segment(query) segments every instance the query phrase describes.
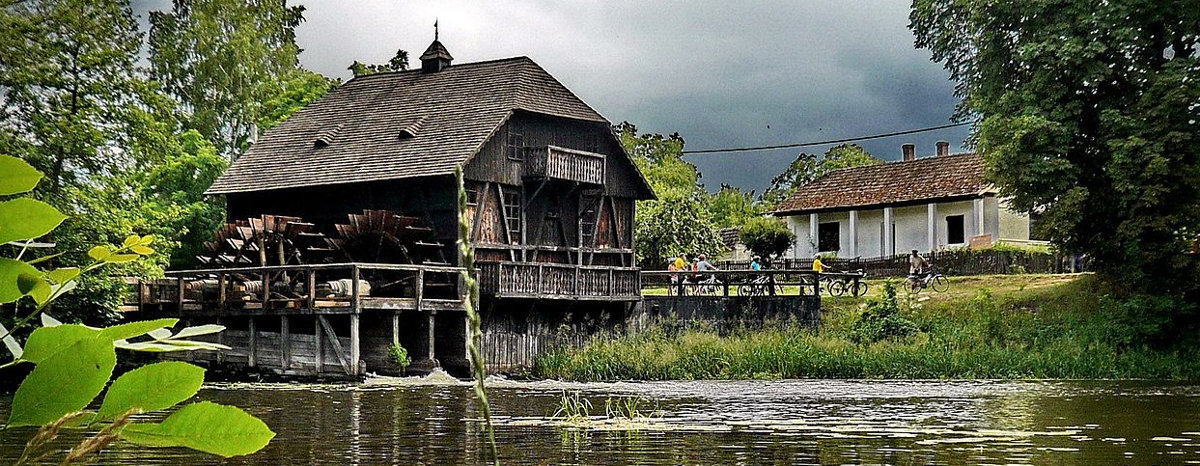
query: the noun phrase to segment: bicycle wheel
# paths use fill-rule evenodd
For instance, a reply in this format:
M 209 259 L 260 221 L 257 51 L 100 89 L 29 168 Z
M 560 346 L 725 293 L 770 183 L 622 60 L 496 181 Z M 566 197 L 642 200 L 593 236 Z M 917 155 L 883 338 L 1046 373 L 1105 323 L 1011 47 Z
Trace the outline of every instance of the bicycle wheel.
M 854 297 L 860 297 L 866 295 L 868 291 L 868 285 L 864 282 L 859 281 L 852 286 L 852 290 L 851 292 Z
M 944 276 L 939 274 L 940 275 L 935 276 L 932 282 L 932 287 L 935 291 L 940 292 L 944 292 L 948 290 L 949 284 L 948 279 Z
M 907 291 L 911 294 L 916 294 L 920 292 L 922 288 L 922 281 L 919 279 L 915 279 L 911 277 L 904 282 L 904 286 Z
M 846 284 L 841 281 L 832 281 L 828 287 L 828 291 L 831 296 L 842 296 L 846 290 Z

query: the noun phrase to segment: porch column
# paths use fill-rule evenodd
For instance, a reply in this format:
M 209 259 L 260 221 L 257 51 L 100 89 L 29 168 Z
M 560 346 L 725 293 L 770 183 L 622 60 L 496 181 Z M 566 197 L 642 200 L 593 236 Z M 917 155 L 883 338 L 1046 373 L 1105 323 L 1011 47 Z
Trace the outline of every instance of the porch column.
M 809 216 L 809 237 L 811 248 L 812 248 L 810 256 L 814 256 L 819 252 L 818 223 L 819 221 L 817 213 L 811 213 Z
M 849 234 L 850 238 L 848 252 L 848 257 L 858 257 L 857 246 L 857 237 L 858 233 L 857 229 L 858 217 L 858 210 L 851 210 L 849 213 Z
M 891 256 L 896 254 L 894 240 L 895 236 L 894 232 L 893 207 L 885 207 L 883 210 L 884 236 L 881 240 L 882 250 L 883 256 Z
M 936 250 L 937 246 L 937 207 L 936 203 L 929 203 L 927 206 L 927 210 L 928 248 L 931 252 Z
M 984 233 L 983 223 L 984 222 L 983 198 L 973 199 L 972 210 L 974 221 L 974 235 L 980 235 Z

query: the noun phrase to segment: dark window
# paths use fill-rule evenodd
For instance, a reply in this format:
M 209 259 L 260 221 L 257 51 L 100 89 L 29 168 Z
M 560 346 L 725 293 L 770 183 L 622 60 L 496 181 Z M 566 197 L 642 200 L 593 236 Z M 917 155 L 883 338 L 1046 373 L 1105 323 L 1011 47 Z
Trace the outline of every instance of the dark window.
M 505 221 L 507 225 L 510 235 L 510 241 L 515 242 L 519 241 L 521 229 L 521 217 L 520 192 L 515 190 L 506 190 L 503 197 Z
M 467 198 L 467 204 L 470 206 L 474 206 L 478 205 L 478 197 L 479 191 L 477 186 L 472 183 L 468 183 L 465 187 L 466 194 Z
M 947 244 L 961 244 L 965 243 L 964 232 L 964 215 L 946 216 Z
M 524 160 L 524 144 L 523 135 L 516 133 L 510 133 L 504 150 L 507 157 L 510 159 L 519 161 Z
M 840 250 L 840 226 L 839 222 L 829 222 L 818 224 L 818 250 L 822 252 L 836 251 Z

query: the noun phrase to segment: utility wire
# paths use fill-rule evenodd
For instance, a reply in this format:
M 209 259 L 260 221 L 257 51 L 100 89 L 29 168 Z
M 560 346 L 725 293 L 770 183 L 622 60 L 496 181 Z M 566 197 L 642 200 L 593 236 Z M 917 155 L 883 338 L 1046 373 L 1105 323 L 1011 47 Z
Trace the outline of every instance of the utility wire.
M 812 142 L 792 143 L 779 145 L 733 148 L 686 150 L 682 151 L 682 154 L 697 154 L 756 151 L 824 145 L 835 144 L 884 138 L 903 135 L 933 131 L 973 124 L 975 122 L 965 122 L 931 127 L 921 128 L 888 133 L 864 136 L 840 139 Z

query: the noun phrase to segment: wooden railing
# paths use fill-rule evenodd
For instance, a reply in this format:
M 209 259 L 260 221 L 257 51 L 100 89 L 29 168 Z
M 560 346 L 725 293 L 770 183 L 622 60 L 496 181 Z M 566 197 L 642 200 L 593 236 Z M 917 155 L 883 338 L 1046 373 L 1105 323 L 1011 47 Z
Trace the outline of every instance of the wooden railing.
M 599 185 L 604 184 L 605 174 L 605 156 L 601 154 L 552 146 L 526 149 L 523 176 L 529 178 L 550 178 L 574 181 L 582 183 Z
M 403 305 L 420 309 L 422 300 L 461 301 L 465 290 L 460 283 L 462 268 L 454 267 L 398 264 L 343 263 L 167 271 L 165 279 L 143 280 L 126 280 L 133 288 L 126 303 L 126 308 L 186 310 L 185 305 L 194 305 L 197 310 L 220 313 L 231 309 L 312 309 L 322 307 L 344 307 L 355 313 L 362 309 L 364 300 L 374 300 L 373 304 L 385 306 L 403 301 Z
M 503 262 L 479 262 L 478 269 L 480 280 L 480 288 L 483 293 L 504 297 L 563 299 L 634 300 L 640 299 L 640 280 L 639 269 L 627 267 L 585 266 L 551 263 Z
M 787 295 L 810 296 L 818 296 L 820 279 L 827 274 L 820 274 L 811 270 L 772 269 L 755 271 L 749 270 L 714 270 L 701 272 L 645 271 L 641 273 L 643 291 L 650 292 L 657 289 L 657 293 L 681 296 L 691 295 L 740 296 L 783 296 Z

